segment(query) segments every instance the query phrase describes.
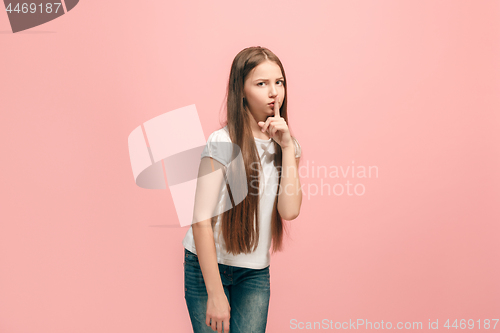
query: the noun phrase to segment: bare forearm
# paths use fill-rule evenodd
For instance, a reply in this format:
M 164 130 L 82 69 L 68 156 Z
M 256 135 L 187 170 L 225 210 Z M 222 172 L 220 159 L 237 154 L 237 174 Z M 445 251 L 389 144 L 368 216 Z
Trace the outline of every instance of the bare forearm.
M 302 198 L 302 194 L 295 155 L 294 146 L 288 147 L 282 150 L 282 171 L 280 189 L 278 200 L 278 210 L 281 216 L 286 220 L 293 220 L 299 215 Z
M 210 220 L 203 221 L 193 224 L 193 235 L 198 258 L 202 272 L 208 295 L 210 294 L 224 293 L 223 287 L 220 276 L 215 245 L 212 228 L 211 229 Z

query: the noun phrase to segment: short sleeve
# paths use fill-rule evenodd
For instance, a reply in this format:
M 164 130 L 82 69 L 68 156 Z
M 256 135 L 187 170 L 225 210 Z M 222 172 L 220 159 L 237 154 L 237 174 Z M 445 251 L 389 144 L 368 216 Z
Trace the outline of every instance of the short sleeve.
M 228 133 L 223 129 L 214 132 L 210 135 L 208 139 L 205 147 L 201 155 L 201 158 L 208 156 L 218 161 L 226 166 L 230 163 L 232 155 L 232 146 L 233 146 Z
M 294 138 L 294 142 L 295 152 L 295 158 L 299 158 L 301 155 L 301 147 L 296 138 Z

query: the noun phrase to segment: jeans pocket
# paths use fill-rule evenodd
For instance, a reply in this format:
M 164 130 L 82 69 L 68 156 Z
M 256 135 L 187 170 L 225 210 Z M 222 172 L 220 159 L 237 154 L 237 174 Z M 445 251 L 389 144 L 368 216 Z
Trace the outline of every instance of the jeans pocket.
M 184 259 L 184 263 L 188 265 L 199 267 L 200 267 L 197 255 L 185 249 Z
M 243 280 L 242 284 L 247 288 L 256 290 L 269 292 L 270 288 L 270 279 L 269 266 L 263 269 L 248 269 L 246 268 L 241 271 L 242 272 Z

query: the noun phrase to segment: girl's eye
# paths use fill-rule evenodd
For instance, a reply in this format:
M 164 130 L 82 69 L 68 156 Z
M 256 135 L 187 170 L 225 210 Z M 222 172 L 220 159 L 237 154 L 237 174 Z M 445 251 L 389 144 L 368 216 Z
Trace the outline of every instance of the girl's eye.
M 276 82 L 281 82 L 282 86 L 284 83 L 284 81 L 283 80 L 279 80 Z M 256 85 L 259 85 L 264 83 L 266 82 L 260 82 Z

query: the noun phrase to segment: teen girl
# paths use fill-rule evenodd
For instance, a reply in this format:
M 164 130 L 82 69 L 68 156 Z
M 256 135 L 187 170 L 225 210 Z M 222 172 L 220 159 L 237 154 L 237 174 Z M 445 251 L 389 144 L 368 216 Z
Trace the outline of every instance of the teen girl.
M 273 252 L 282 250 L 282 240 L 285 227 L 283 220 L 294 220 L 299 214 L 302 198 L 298 170 L 301 148 L 296 139 L 292 137 L 287 122 L 287 93 L 285 71 L 278 57 L 267 48 L 251 47 L 243 50 L 233 59 L 227 91 L 227 124 L 211 134 L 201 155 L 200 172 L 204 169 L 223 171 L 225 184 L 213 187 L 214 206 L 221 207 L 229 204 L 231 208 L 202 220 L 194 221 L 183 240 L 185 250 L 184 269 L 185 298 L 194 332 L 229 332 L 236 333 L 265 332 L 267 321 L 270 293 L 270 248 L 273 243 Z M 248 192 L 242 201 L 237 201 L 235 187 L 227 187 L 228 176 L 235 178 L 239 171 L 248 185 Z M 212 200 L 212 195 L 199 195 L 200 178 L 198 178 L 197 199 Z M 233 162 L 239 153 L 241 164 Z M 231 163 L 233 171 L 230 176 Z

